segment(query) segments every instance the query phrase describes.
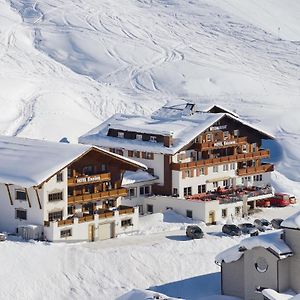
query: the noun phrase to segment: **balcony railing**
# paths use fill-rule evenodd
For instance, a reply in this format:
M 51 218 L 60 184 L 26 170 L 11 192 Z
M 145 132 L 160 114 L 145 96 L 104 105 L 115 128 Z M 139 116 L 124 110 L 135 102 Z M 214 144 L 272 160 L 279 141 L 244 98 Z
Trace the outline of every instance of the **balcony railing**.
M 119 206 L 118 209 L 120 215 L 127 214 L 129 214 L 134 213 L 134 209 L 133 207 L 123 206 Z
M 103 200 L 116 197 L 123 196 L 123 197 L 127 196 L 127 189 L 123 188 L 118 188 L 120 189 L 115 189 L 107 191 L 105 191 L 97 193 L 93 193 L 75 196 L 69 196 L 68 199 L 68 204 L 72 204 L 88 202 L 92 201 Z
M 241 138 L 237 138 L 220 141 L 210 142 L 196 143 L 196 149 L 199 151 L 203 151 L 213 149 L 222 148 L 226 148 L 232 146 L 234 146 L 246 143 L 247 141 L 247 137 L 239 137 Z
M 271 172 L 274 171 L 274 165 L 272 164 L 263 164 L 263 165 L 255 167 L 242 168 L 237 170 L 237 174 L 238 176 L 249 175 L 259 173 Z
M 68 179 L 68 185 L 70 186 L 74 186 L 86 184 L 89 184 L 97 182 L 110 181 L 111 179 L 111 174 L 109 173 L 101 173 L 103 174 L 88 175 L 84 176 L 72 177 Z
M 196 161 L 185 163 L 173 163 L 172 165 L 172 169 L 180 171 L 181 170 L 206 166 L 210 166 L 214 165 L 227 163 L 234 162 L 244 161 L 258 159 L 269 158 L 270 154 L 269 150 L 262 150 L 256 152 L 239 154 L 209 159 L 204 159 Z

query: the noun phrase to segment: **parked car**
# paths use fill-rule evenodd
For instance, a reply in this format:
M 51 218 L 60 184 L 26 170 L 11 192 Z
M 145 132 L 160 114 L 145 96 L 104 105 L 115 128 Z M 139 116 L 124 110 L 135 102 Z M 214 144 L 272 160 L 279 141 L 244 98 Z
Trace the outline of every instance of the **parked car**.
M 270 199 L 268 198 L 266 199 L 259 200 L 256 202 L 256 206 L 259 207 L 270 207 L 271 205 Z
M 253 224 L 249 223 L 241 223 L 243 224 L 239 224 L 239 228 L 240 228 L 243 234 L 250 234 L 252 236 L 257 236 L 259 233 L 258 229 Z
M 272 227 L 269 221 L 265 219 L 256 219 L 255 221 L 254 219 L 254 224 L 259 231 L 264 232 L 267 230 L 272 230 Z
M 200 239 L 204 237 L 204 234 L 202 230 L 199 226 L 195 225 L 189 225 L 188 227 L 187 225 L 186 232 L 186 236 L 193 239 Z
M 0 233 L 0 241 L 5 241 L 7 239 L 7 235 L 4 233 Z
M 281 224 L 283 221 L 284 220 L 280 218 L 276 218 L 271 220 L 271 224 L 274 229 L 279 229 L 281 228 Z
M 289 205 L 290 203 L 289 195 L 284 193 L 274 193 L 276 194 L 272 197 L 270 199 L 271 206 L 284 207 Z
M 233 236 L 240 236 L 242 233 L 241 229 L 237 226 L 233 224 L 224 224 L 222 228 L 222 232 L 228 235 Z

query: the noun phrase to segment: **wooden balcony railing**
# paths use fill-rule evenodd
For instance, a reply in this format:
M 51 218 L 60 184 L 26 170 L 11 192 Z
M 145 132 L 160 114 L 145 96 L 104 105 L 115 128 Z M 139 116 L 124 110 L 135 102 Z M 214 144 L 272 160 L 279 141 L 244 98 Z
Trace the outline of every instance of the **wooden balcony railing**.
M 58 221 L 58 227 L 62 226 L 69 225 L 73 224 L 73 219 L 68 219 L 64 220 Z
M 178 171 L 193 168 L 216 165 L 221 164 L 233 162 L 237 162 L 250 160 L 257 159 L 269 158 L 270 154 L 269 150 L 263 150 L 255 152 L 239 154 L 221 157 L 217 158 L 207 159 L 200 160 L 186 163 L 173 163 L 172 166 L 172 170 L 176 170 Z
M 80 185 L 93 183 L 97 182 L 110 181 L 111 179 L 111 174 L 109 173 L 101 173 L 103 174 L 88 175 L 84 176 L 72 177 L 68 179 L 68 186 L 76 186 Z
M 237 138 L 220 141 L 210 142 L 196 143 L 196 150 L 201 151 L 203 151 L 213 149 L 226 148 L 232 146 L 243 144 L 247 142 L 247 137 L 239 137 L 241 138 Z
M 263 164 L 263 165 L 255 167 L 251 167 L 239 169 L 237 170 L 237 174 L 238 176 L 249 175 L 259 173 L 271 172 L 274 171 L 274 165 L 272 164 Z
M 75 196 L 69 196 L 68 199 L 68 204 L 72 204 L 88 202 L 92 201 L 103 200 L 111 198 L 113 198 L 121 196 L 127 196 L 127 189 L 123 188 L 118 188 L 120 189 L 115 189 L 107 191 L 96 193 L 87 194 Z
M 78 218 L 78 223 L 80 223 L 92 221 L 94 220 L 94 215 L 89 215 L 85 216 Z
M 130 214 L 134 213 L 134 209 L 133 207 L 123 206 L 119 206 L 118 210 L 120 215 L 126 214 Z

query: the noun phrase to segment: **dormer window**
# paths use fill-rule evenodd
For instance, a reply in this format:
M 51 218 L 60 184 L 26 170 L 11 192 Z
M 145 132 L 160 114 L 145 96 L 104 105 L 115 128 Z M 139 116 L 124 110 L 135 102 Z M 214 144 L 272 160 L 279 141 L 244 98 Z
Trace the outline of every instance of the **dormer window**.
M 124 132 L 118 132 L 118 138 L 124 138 Z
M 234 136 L 237 137 L 239 136 L 239 129 L 235 129 L 233 132 Z
M 150 141 L 152 142 L 156 142 L 156 136 L 150 136 Z
M 143 138 L 142 134 L 136 134 L 136 139 L 138 140 L 142 140 Z

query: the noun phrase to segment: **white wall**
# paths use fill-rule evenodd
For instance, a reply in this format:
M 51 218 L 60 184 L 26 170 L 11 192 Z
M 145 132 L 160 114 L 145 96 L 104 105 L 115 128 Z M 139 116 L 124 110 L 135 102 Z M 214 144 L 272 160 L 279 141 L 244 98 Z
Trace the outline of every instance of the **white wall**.
M 120 215 L 118 211 L 115 211 L 115 215 L 111 218 L 99 219 L 97 214 L 95 216 L 95 220 L 88 222 L 79 223 L 77 218 L 74 219 L 74 224 L 63 226 L 58 227 L 56 222 L 51 222 L 49 227 L 44 227 L 45 236 L 49 241 L 60 242 L 68 242 L 87 241 L 89 237 L 89 225 L 94 225 L 95 230 L 94 232 L 95 236 L 95 240 L 99 240 L 99 228 L 98 226 L 105 223 L 113 223 L 114 226 L 115 236 L 122 234 L 127 233 L 134 231 L 138 229 L 138 223 L 139 219 L 138 212 L 138 208 L 135 208 L 133 214 Z M 68 237 L 62 238 L 60 236 L 62 230 L 66 230 L 71 228 L 72 235 Z M 130 219 L 132 222 L 132 226 L 122 227 L 120 221 Z
M 30 188 L 27 190 L 30 203 L 31 203 L 31 207 L 29 207 L 29 202 L 26 200 L 16 200 L 16 190 L 24 190 L 21 186 L 11 185 L 9 187 L 12 199 L 13 205 L 11 205 L 9 195 L 5 184 L 0 184 L 0 193 L 1 197 L 0 206 L 0 231 L 6 231 L 11 233 L 15 233 L 18 226 L 31 224 L 38 225 L 43 225 L 44 221 L 43 214 L 43 210 L 39 208 L 38 200 L 34 189 Z M 22 209 L 26 210 L 27 214 L 27 220 L 16 219 L 16 209 Z M 38 191 L 41 193 L 41 190 Z

